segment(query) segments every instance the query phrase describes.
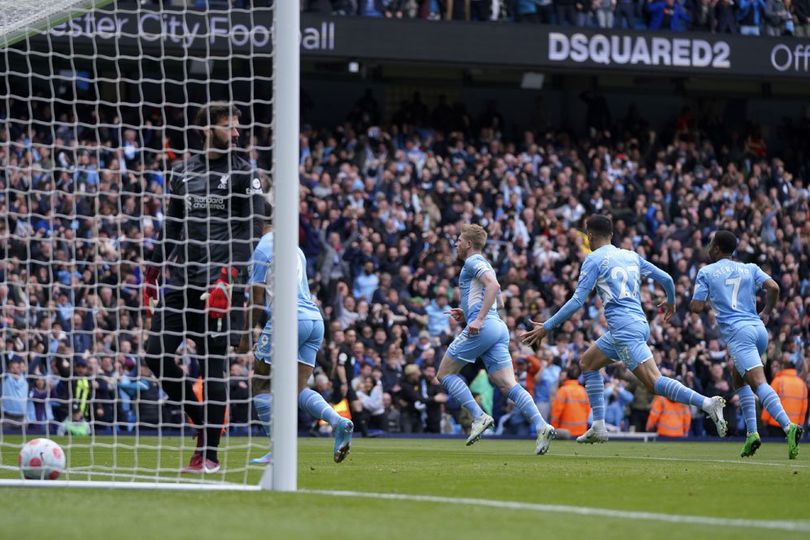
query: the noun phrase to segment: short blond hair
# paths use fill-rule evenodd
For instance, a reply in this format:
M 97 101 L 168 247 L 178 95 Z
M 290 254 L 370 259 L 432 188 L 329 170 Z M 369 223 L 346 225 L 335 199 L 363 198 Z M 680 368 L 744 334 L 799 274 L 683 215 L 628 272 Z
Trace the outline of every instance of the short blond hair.
M 479 225 L 475 224 L 464 224 L 461 228 L 461 236 L 470 242 L 475 250 L 482 250 L 484 247 L 488 236 L 485 229 Z

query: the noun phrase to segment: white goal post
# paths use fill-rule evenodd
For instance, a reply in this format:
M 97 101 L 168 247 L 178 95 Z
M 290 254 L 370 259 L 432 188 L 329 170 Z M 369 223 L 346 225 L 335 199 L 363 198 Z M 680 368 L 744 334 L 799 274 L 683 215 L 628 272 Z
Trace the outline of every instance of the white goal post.
M 256 0 L 234 9 L 229 1 L 211 0 L 200 10 L 187 0 L 146 3 L 139 0 L 0 0 L 0 250 L 3 260 L 0 275 L 0 486 L 234 490 L 297 490 L 297 322 L 296 317 L 298 209 L 300 7 L 298 1 Z M 189 293 L 171 278 L 176 256 L 164 258 L 158 307 L 149 315 L 143 298 L 146 270 L 172 219 L 172 168 L 203 151 L 202 131 L 193 123 L 198 110 L 213 101 L 229 103 L 241 112 L 238 142 L 233 151 L 251 167 L 246 191 L 223 173 L 217 193 L 176 198 L 185 209 L 246 208 L 257 178 L 273 210 L 273 308 L 272 441 L 266 436 L 252 406 L 251 356 L 236 352 L 247 311 L 247 260 L 238 269 L 225 354 L 209 352 L 215 321 L 204 306 L 189 306 Z M 22 480 L 17 458 L 23 443 L 38 437 L 52 438 L 64 448 L 68 465 L 58 480 Z M 219 429 L 219 473 L 180 473 L 195 452 L 195 428 L 207 426 L 205 442 Z M 185 261 L 206 262 L 219 242 L 190 240 L 180 249 Z M 145 354 L 150 334 L 176 336 L 169 351 L 162 340 L 160 354 Z M 167 325 L 169 313 L 194 313 L 199 324 L 186 317 L 182 331 Z M 173 310 L 166 296 L 185 294 L 184 307 Z M 272 448 L 273 465 L 250 463 Z M 208 398 L 215 384 L 225 392 L 225 400 Z M 196 425 L 186 407 L 198 409 L 203 426 Z M 149 359 L 170 359 L 155 372 Z M 177 400 L 164 382 L 183 389 Z M 253 246 L 260 240 L 254 230 L 249 234 Z M 149 332 L 156 318 L 161 332 Z M 250 215 L 265 220 L 263 210 Z

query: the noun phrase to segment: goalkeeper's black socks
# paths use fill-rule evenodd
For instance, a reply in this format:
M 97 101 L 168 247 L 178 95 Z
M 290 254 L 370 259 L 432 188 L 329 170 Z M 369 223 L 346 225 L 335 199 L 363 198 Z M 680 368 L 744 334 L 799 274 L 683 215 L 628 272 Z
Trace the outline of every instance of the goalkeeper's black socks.
M 207 439 L 205 453 L 205 458 L 218 463 L 217 451 L 221 436 L 222 427 L 220 426 L 206 428 Z

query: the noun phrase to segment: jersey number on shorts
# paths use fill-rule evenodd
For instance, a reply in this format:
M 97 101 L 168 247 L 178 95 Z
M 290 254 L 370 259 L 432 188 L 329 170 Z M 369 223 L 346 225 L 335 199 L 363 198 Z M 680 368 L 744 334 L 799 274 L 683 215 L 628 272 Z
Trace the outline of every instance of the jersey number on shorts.
M 633 288 L 639 281 L 632 274 L 639 275 L 639 267 L 636 265 L 629 265 L 626 269 L 621 267 L 614 267 L 611 271 L 611 280 L 621 279 L 619 298 L 636 297 L 638 292 Z M 630 287 L 628 290 L 628 281 L 631 280 Z
M 730 278 L 725 280 L 725 285 L 732 286 L 731 305 L 732 309 L 737 309 L 737 302 L 738 294 L 741 282 L 741 277 L 736 278 Z

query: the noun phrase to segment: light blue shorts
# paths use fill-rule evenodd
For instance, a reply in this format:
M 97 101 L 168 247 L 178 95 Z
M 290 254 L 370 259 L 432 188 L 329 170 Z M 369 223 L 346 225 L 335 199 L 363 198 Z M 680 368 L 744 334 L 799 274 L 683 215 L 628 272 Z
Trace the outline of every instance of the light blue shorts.
M 634 322 L 614 331 L 608 331 L 596 341 L 596 345 L 609 359 L 623 362 L 629 371 L 633 371 L 642 363 L 652 357 L 652 352 L 647 343 L 649 336 L 649 325 L 645 322 Z
M 477 335 L 469 336 L 467 327 L 455 338 L 448 348 L 447 355 L 452 359 L 459 362 L 474 363 L 478 357 L 482 358 L 487 371 L 491 373 L 507 367 L 512 369 L 512 361 L 509 349 L 509 332 L 505 323 L 498 318 L 486 318 L 482 327 Z
M 768 343 L 768 335 L 767 331 L 763 325 L 752 325 L 744 327 L 737 331 L 727 343 L 728 350 L 738 372 L 743 376 L 749 371 L 754 368 L 763 366 L 761 356 L 765 353 Z
M 298 320 L 298 362 L 314 367 L 316 360 L 316 356 L 320 349 L 324 336 L 324 325 L 322 320 Z M 269 364 L 273 363 L 271 351 L 272 345 L 272 321 L 268 321 L 259 338 L 255 353 L 256 359 Z

